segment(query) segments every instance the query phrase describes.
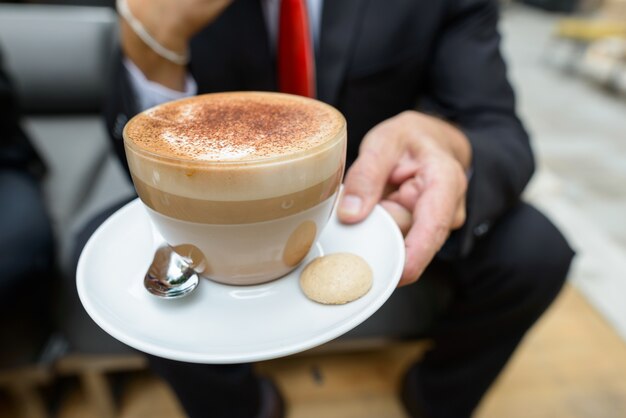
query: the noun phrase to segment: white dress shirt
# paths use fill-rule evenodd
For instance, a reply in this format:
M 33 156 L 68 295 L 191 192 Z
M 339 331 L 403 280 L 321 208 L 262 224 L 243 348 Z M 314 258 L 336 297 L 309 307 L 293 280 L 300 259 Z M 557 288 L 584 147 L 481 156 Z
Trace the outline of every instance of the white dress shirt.
M 191 96 L 197 94 L 197 85 L 192 76 L 188 73 L 186 77 L 184 92 L 171 89 L 160 84 L 147 79 L 140 69 L 129 58 L 124 58 L 124 64 L 128 72 L 130 81 L 135 94 L 140 111 L 157 105 L 165 102 Z M 278 39 L 279 13 L 280 0 L 260 0 L 262 7 L 269 37 L 268 41 L 273 52 L 275 51 Z M 306 0 L 310 29 L 315 49 L 317 49 L 321 24 L 321 17 L 323 4 L 323 0 Z

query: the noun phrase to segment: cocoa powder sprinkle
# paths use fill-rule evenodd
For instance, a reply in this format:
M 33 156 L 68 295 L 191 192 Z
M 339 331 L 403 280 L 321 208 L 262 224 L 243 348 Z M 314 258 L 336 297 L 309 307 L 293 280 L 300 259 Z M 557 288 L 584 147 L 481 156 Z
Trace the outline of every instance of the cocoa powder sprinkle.
M 125 130 L 125 138 L 139 147 L 166 156 L 195 160 L 225 161 L 230 160 L 254 160 L 296 153 L 320 145 L 335 136 L 343 124 L 343 118 L 334 108 L 317 101 L 283 94 L 252 92 L 238 92 L 203 95 L 167 103 L 143 112 L 130 121 Z

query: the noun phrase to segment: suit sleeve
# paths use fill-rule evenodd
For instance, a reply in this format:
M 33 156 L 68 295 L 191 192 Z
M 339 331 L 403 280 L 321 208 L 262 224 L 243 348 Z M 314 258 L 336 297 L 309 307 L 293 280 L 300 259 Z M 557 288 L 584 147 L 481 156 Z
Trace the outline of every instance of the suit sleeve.
M 116 55 L 110 82 L 110 88 L 106 98 L 104 109 L 104 114 L 107 130 L 114 149 L 122 164 L 130 178 L 130 174 L 125 155 L 122 132 L 127 121 L 140 111 L 127 71 L 123 64 L 123 56 L 120 50 Z
M 491 0 L 451 0 L 449 10 L 442 24 L 443 28 L 434 48 L 427 80 L 428 93 L 422 110 L 436 114 L 456 125 L 465 133 L 471 144 L 473 156 L 467 200 L 467 219 L 465 225 L 453 233 L 437 256 L 444 259 L 464 257 L 470 253 L 477 239 L 486 234 L 490 228 L 505 212 L 519 201 L 522 192 L 534 171 L 534 161 L 527 133 L 516 115 L 514 94 L 506 75 L 506 67 L 499 50 L 500 38 L 497 31 L 498 11 L 496 2 Z

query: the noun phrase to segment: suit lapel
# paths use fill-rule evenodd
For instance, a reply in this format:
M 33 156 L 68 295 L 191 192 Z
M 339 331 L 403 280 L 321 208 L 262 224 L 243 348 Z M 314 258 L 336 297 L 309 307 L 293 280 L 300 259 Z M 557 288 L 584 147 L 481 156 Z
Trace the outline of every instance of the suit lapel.
M 277 86 L 274 58 L 269 46 L 267 30 L 263 14 L 260 0 L 240 0 L 233 3 L 237 17 L 233 20 L 238 23 L 229 29 L 237 31 L 242 39 L 240 45 L 247 46 L 242 50 L 235 52 L 240 55 L 241 59 L 240 65 L 244 68 L 252 73 L 245 88 L 251 88 L 259 90 L 276 90 Z
M 316 64 L 317 93 L 319 99 L 331 104 L 336 104 L 341 84 L 345 75 L 352 53 L 356 38 L 358 34 L 363 13 L 369 0 L 325 0 L 323 5 L 318 58 Z
M 193 58 L 190 67 L 192 73 L 198 83 L 199 91 L 204 92 L 214 92 L 236 90 L 258 90 L 275 91 L 277 86 L 273 58 L 269 48 L 267 32 L 261 6 L 260 0 L 235 0 L 213 23 L 209 25 L 197 36 L 192 39 L 191 46 Z

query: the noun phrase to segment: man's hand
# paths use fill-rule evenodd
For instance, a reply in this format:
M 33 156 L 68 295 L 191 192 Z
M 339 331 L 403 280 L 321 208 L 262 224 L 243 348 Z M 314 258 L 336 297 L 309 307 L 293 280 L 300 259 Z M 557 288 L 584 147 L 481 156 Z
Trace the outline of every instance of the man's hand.
M 233 0 L 127 0 L 128 6 L 133 15 L 139 20 L 151 36 L 162 45 L 170 50 L 184 54 L 187 50 L 189 42 L 193 36 L 218 17 Z M 125 20 L 120 17 L 122 48 L 125 55 L 132 60 L 148 79 L 176 90 L 183 90 L 186 71 L 185 67 L 171 62 L 154 53 L 133 31 Z
M 413 111 L 408 111 L 381 123 L 370 130 L 363 140 L 358 157 L 346 175 L 343 194 L 338 210 L 339 219 L 347 223 L 358 222 L 366 218 L 376 204 L 380 203 L 394 218 L 405 235 L 406 259 L 400 286 L 416 281 L 446 240 L 451 230 L 461 227 L 465 221 L 465 195 L 467 187 L 466 172 L 471 162 L 471 146 L 463 133 L 445 121 Z

